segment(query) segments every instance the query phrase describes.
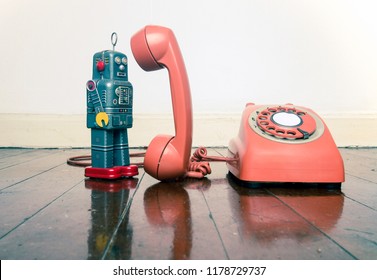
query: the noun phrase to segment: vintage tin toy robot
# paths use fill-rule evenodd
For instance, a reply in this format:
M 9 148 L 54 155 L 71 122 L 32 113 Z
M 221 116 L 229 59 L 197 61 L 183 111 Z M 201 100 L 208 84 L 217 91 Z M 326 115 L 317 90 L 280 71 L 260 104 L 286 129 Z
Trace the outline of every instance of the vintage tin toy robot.
M 122 177 L 131 177 L 138 174 L 138 166 L 130 165 L 130 161 L 127 129 L 132 127 L 133 119 L 132 115 L 133 89 L 132 85 L 128 80 L 128 63 L 127 56 L 120 52 L 115 51 L 115 46 L 117 42 L 117 34 L 113 32 L 111 39 L 114 50 L 106 50 L 94 54 L 93 59 L 93 70 L 92 79 L 88 81 L 86 85 L 87 99 L 87 127 L 91 129 L 91 152 L 92 166 L 85 168 L 85 176 L 93 178 L 110 179 L 114 179 Z

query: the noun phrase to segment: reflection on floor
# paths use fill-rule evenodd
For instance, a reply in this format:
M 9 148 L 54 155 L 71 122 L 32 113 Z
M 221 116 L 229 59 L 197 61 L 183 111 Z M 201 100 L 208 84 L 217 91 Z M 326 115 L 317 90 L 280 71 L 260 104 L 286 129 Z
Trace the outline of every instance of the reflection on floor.
M 188 179 L 180 182 L 162 183 L 152 178 L 141 169 L 137 178 L 111 181 L 85 179 L 82 168 L 68 166 L 65 161 L 68 157 L 89 153 L 89 150 L 0 149 L 0 203 L 2 210 L 0 214 L 0 259 L 7 259 L 377 259 L 377 149 L 341 149 L 346 169 L 346 181 L 341 188 L 325 188 L 321 186 L 265 184 L 251 187 L 242 186 L 230 176 L 224 163 L 212 163 L 212 173 L 202 180 Z M 211 154 L 226 154 L 226 149 L 210 149 Z

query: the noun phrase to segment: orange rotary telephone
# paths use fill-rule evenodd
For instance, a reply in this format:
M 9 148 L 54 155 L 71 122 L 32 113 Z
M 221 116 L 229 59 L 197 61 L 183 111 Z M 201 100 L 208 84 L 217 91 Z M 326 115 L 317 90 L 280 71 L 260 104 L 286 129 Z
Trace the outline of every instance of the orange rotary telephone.
M 230 173 L 240 180 L 250 182 L 289 182 L 318 183 L 339 183 L 344 182 L 344 170 L 342 157 L 327 127 L 321 118 L 310 109 L 289 104 L 283 105 L 273 105 L 265 106 L 248 103 L 243 113 L 238 136 L 232 139 L 229 144 L 228 151 L 229 156 L 236 157 L 238 161 L 227 163 Z
M 152 71 L 167 68 L 169 75 L 175 126 L 175 136 L 163 135 L 159 135 L 154 138 L 147 149 L 144 161 L 144 168 L 146 172 L 155 178 L 161 180 L 171 179 L 183 176 L 187 172 L 192 142 L 192 110 L 190 89 L 185 66 L 179 47 L 173 32 L 167 28 L 159 26 L 146 26 L 134 35 L 131 39 L 131 48 L 134 56 L 140 67 L 146 71 Z

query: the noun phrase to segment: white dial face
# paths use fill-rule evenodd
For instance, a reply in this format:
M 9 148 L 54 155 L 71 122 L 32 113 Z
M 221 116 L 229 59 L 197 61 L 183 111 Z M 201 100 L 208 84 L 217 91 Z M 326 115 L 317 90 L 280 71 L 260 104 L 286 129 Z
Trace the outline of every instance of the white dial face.
M 301 118 L 297 115 L 292 113 L 282 112 L 278 112 L 272 116 L 272 120 L 278 125 L 290 127 L 292 127 L 300 125 L 302 122 Z

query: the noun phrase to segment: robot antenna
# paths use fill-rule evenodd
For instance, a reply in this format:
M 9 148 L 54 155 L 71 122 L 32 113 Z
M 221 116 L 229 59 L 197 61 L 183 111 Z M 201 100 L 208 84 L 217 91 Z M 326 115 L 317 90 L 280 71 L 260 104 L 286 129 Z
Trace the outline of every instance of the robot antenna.
M 113 46 L 113 51 L 115 51 L 115 47 L 117 43 L 118 39 L 118 37 L 116 32 L 113 32 L 111 35 L 111 42 Z

